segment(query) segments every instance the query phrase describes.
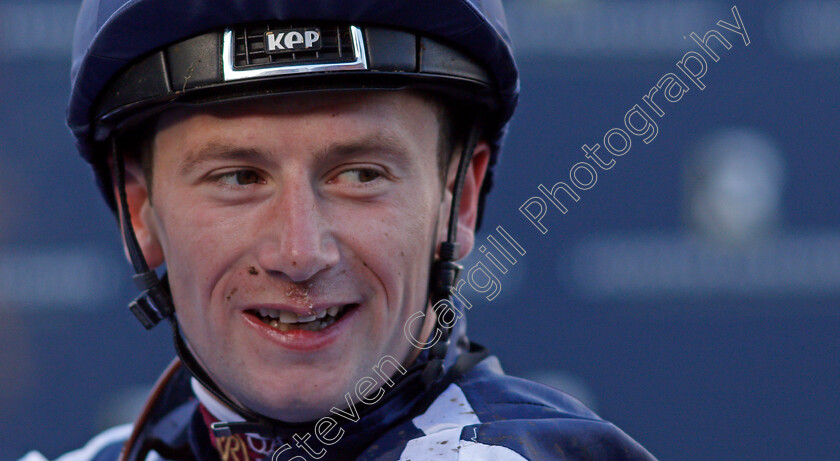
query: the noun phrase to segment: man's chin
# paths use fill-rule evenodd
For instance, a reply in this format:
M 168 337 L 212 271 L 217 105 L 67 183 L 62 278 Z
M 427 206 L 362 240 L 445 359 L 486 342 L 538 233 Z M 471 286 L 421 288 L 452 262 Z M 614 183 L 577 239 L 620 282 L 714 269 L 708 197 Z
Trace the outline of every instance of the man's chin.
M 245 404 L 250 409 L 270 418 L 291 423 L 300 423 L 314 421 L 331 414 L 330 409 L 334 407 L 342 409 L 347 405 L 343 403 L 339 404 L 319 398 L 313 397 L 309 399 L 302 396 L 294 399 L 282 398 L 267 398 L 266 400 L 250 402 Z
M 239 404 L 252 411 L 276 420 L 293 423 L 312 421 L 328 415 L 333 407 L 343 409 L 347 406 L 344 396 L 348 391 L 353 395 L 353 386 L 352 379 L 339 379 L 337 372 L 327 379 L 314 379 L 324 370 L 310 370 L 308 376 L 302 375 L 295 379 L 286 374 L 273 380 L 269 371 L 255 375 L 253 380 L 241 381 L 235 384 L 236 391 L 227 393 Z

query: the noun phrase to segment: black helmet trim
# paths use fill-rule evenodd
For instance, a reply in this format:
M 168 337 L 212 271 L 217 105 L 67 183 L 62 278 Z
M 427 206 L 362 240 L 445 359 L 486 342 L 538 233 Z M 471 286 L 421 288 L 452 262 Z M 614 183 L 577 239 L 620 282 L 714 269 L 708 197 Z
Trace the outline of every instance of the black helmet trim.
M 123 71 L 106 86 L 94 108 L 95 141 L 104 141 L 114 132 L 174 102 L 196 104 L 281 93 L 333 90 L 417 88 L 443 92 L 451 96 L 485 104 L 498 111 L 497 90 L 489 75 L 479 64 L 457 49 L 433 39 L 402 30 L 341 24 L 315 24 L 302 27 L 296 24 L 263 23 L 244 25 L 210 32 L 170 45 L 143 58 Z M 294 49 L 268 50 L 273 46 Z

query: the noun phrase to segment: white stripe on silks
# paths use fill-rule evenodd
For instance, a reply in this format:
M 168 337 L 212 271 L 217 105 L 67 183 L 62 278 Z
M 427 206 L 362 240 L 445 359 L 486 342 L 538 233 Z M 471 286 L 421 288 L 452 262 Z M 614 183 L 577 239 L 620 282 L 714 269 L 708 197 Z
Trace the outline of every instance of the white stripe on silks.
M 452 428 L 411 440 L 407 443 L 398 461 L 419 461 L 431 459 L 445 461 L 454 461 L 458 460 L 459 454 L 459 445 L 462 428 Z
M 526 461 L 528 460 L 513 450 L 503 446 L 494 446 L 468 440 L 459 440 L 463 428 L 452 428 L 428 435 L 409 441 L 401 455 L 399 461 L 419 461 L 430 460 L 453 461 Z
M 409 441 L 401 454 L 400 461 L 418 461 L 431 459 L 445 461 L 528 461 L 518 453 L 504 446 L 493 446 L 470 440 L 461 440 L 461 434 L 466 426 L 477 425 L 481 423 L 461 389 L 455 384 L 451 384 L 432 404 L 424 414 L 415 417 L 412 421 L 417 428 L 423 431 L 425 435 Z
M 154 451 L 150 451 L 145 460 L 146 461 L 165 461 L 161 456 Z
M 415 426 L 427 435 L 447 429 L 454 428 L 462 428 L 469 425 L 479 424 L 480 421 L 459 386 L 452 384 L 438 396 L 426 412 L 412 419 Z
M 416 417 L 412 421 L 417 428 L 423 431 L 425 436 L 410 440 L 401 454 L 400 461 L 434 459 L 455 461 L 459 459 L 460 437 L 462 431 L 465 426 L 480 424 L 480 421 L 459 386 L 451 384 L 442 394 L 438 396 L 426 412 Z

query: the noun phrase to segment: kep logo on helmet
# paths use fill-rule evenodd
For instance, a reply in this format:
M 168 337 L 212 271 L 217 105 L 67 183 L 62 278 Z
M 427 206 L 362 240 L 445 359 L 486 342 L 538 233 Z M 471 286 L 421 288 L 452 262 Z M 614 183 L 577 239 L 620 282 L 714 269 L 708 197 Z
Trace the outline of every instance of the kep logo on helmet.
M 316 28 L 298 28 L 295 29 L 271 30 L 265 33 L 264 39 L 265 53 L 272 54 L 287 53 L 297 51 L 316 51 L 321 49 L 321 36 L 320 29 Z

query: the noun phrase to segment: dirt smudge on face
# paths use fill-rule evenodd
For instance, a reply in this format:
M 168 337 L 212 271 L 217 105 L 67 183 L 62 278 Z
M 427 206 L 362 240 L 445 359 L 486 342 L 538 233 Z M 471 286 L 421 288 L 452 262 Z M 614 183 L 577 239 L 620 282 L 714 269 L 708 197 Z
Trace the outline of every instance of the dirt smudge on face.
M 232 296 L 238 291 L 238 287 L 234 287 L 228 294 L 225 299 L 228 301 L 230 301 Z
M 258 271 L 254 266 L 249 266 L 248 271 L 249 274 L 254 275 L 258 275 L 259 272 Z
M 299 303 L 308 309 L 310 315 L 315 315 L 314 306 L 310 296 L 310 289 L 314 283 L 310 283 L 304 286 L 294 285 L 287 289 L 286 296 Z

